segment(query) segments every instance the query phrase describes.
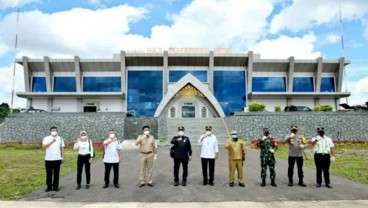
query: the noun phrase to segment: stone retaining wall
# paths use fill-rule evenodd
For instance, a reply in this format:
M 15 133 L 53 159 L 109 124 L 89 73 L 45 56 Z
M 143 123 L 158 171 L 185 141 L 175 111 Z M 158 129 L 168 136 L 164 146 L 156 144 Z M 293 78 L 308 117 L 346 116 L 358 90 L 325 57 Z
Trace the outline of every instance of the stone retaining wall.
M 233 116 L 226 117 L 225 120 L 230 130 L 233 129 L 238 131 L 240 135 L 246 136 L 249 139 L 259 138 L 262 134 L 262 129 L 266 127 L 269 128 L 272 135 L 279 139 L 283 139 L 289 131 L 291 125 L 295 124 L 299 127 L 299 132 L 309 138 L 316 136 L 316 127 L 324 127 L 326 131 L 326 135 L 334 139 L 363 140 L 368 140 L 368 113 L 362 112 L 260 112 L 245 112 L 241 113 L 238 113 Z

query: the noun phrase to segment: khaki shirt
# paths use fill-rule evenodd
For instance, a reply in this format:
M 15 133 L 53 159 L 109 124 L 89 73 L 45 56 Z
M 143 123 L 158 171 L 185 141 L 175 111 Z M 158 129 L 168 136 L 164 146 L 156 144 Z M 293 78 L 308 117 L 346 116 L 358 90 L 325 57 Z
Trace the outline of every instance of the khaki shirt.
M 242 160 L 245 155 L 245 149 L 244 145 L 242 141 L 238 140 L 236 142 L 231 139 L 227 139 L 225 146 L 225 147 L 228 151 L 229 155 L 229 160 Z
M 156 140 L 155 142 L 154 136 L 150 135 L 146 136 L 147 135 L 139 135 L 137 139 L 138 140 L 141 142 L 139 146 L 140 152 L 145 152 L 143 153 L 150 152 L 154 152 L 155 149 L 157 145 L 156 144 Z
M 290 137 L 290 135 L 287 136 L 285 140 L 285 142 L 289 144 L 289 157 L 303 157 L 303 151 L 301 147 L 300 146 L 302 143 L 303 145 L 307 144 L 307 141 L 305 137 L 301 135 L 297 134 L 296 134 L 292 137 Z

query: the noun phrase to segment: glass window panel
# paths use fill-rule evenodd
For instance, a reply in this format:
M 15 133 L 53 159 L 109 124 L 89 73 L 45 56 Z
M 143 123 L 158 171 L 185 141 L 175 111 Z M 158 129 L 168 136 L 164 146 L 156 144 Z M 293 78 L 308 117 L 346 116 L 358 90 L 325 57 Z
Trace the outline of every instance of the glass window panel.
M 127 105 L 128 111 L 135 111 L 135 114 L 137 117 L 142 116 L 153 116 L 157 108 L 163 97 L 163 71 L 145 71 L 128 71 L 128 82 L 127 101 Z
M 285 77 L 253 77 L 252 80 L 252 91 L 255 92 L 286 92 L 286 84 Z
M 214 71 L 214 94 L 216 98 L 219 102 L 224 111 L 225 115 L 230 115 L 231 112 L 235 112 L 242 111 L 242 108 L 246 105 L 245 100 L 245 71 L 232 71 L 226 70 L 228 71 Z
M 294 77 L 293 80 L 293 92 L 314 92 L 313 77 Z
M 83 91 L 86 92 L 121 92 L 121 77 L 83 77 Z
M 65 77 L 59 76 L 61 77 L 54 77 L 54 92 L 76 92 L 76 81 L 75 77 Z
M 334 77 L 322 77 L 321 80 L 321 87 L 320 91 L 323 92 L 335 92 Z
M 32 84 L 32 92 L 47 92 L 46 85 L 46 81 L 45 77 L 33 77 Z
M 186 74 L 190 73 L 191 74 L 202 82 L 208 82 L 207 75 L 207 70 L 170 70 L 169 73 L 169 82 L 176 82 L 186 75 Z

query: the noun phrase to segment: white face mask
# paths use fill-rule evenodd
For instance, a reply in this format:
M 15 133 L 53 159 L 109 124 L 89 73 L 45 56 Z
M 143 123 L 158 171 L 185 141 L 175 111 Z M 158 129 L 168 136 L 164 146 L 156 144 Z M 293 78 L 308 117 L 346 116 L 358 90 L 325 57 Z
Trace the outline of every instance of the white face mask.
M 179 131 L 178 134 L 179 136 L 183 136 L 184 135 L 184 131 Z
M 58 135 L 57 134 L 57 131 L 51 131 L 51 135 L 54 136 Z
M 208 136 L 211 135 L 211 131 L 206 131 L 206 133 Z
M 115 134 L 109 134 L 109 138 L 113 139 L 114 137 L 115 139 Z
M 83 140 L 85 140 L 89 137 L 87 136 L 81 136 L 82 141 Z
M 144 131 L 145 136 L 146 135 L 149 135 L 150 131 Z

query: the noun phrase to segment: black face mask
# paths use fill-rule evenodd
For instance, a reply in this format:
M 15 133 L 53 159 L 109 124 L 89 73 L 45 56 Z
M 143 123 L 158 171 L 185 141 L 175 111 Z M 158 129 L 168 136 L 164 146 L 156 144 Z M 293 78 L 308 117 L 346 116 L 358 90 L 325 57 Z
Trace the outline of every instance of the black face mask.
M 269 131 L 265 131 L 264 134 L 264 136 L 269 136 Z
M 296 129 L 292 129 L 291 132 L 295 134 L 297 133 L 297 130 Z
M 319 136 L 323 137 L 324 136 L 324 132 L 323 131 L 319 131 L 318 134 Z

